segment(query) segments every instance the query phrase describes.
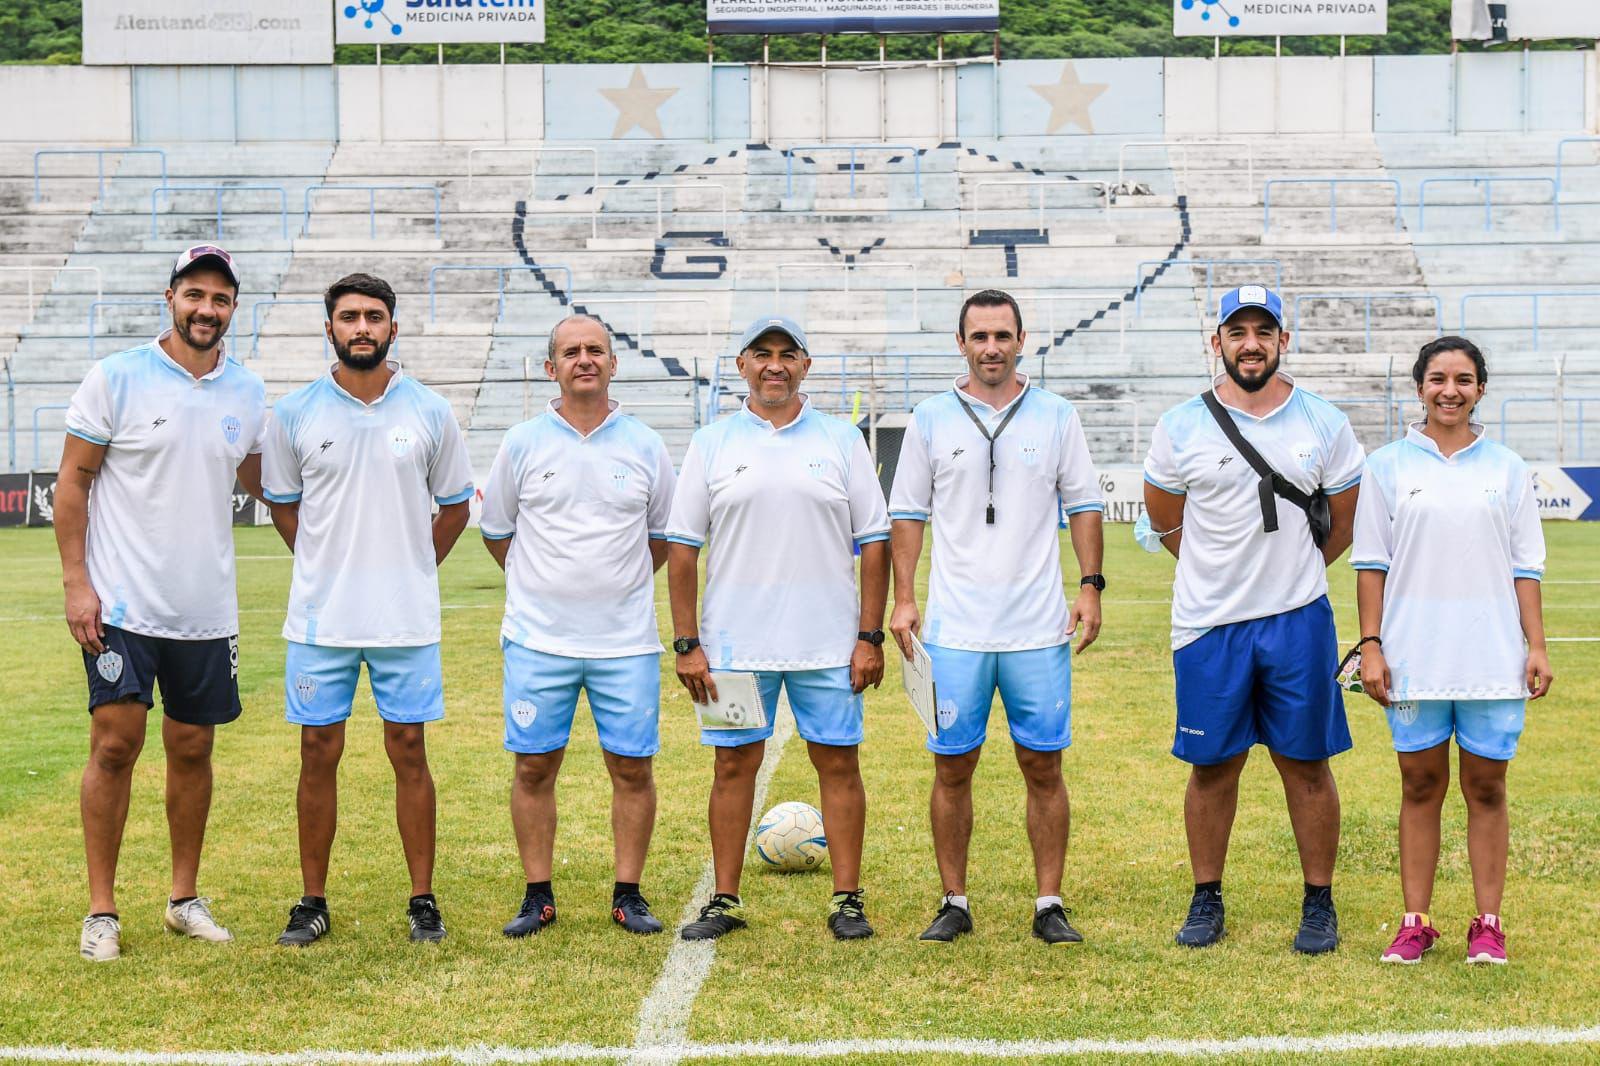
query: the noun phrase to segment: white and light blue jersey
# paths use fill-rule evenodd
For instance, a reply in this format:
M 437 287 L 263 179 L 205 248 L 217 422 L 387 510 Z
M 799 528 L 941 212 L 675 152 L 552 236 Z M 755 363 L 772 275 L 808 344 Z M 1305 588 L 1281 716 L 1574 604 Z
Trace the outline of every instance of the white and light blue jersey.
M 155 340 L 96 362 L 74 394 L 66 416 L 66 432 L 107 449 L 91 490 L 85 557 L 91 583 L 101 602 L 101 622 L 147 636 L 191 640 L 213 639 L 238 634 L 236 576 L 232 524 L 235 471 L 248 454 L 259 452 L 267 408 L 262 380 L 218 349 L 215 369 L 197 379 L 159 347 L 170 330 Z
M 486 539 L 511 539 L 506 559 L 507 600 L 501 636 L 515 644 L 547 654 L 586 659 L 627 657 L 662 651 L 657 628 L 649 540 L 665 538 L 675 479 L 668 451 L 658 433 L 611 402 L 611 412 L 601 425 L 584 436 L 558 412 L 562 401 L 555 399 L 546 412 L 512 428 L 502 442 L 483 493 L 481 532 Z
M 285 638 L 298 643 L 340 647 L 421 646 L 441 640 L 437 571 L 432 536 L 433 507 L 469 501 L 474 491 L 463 436 L 446 399 L 402 373 L 398 363 L 389 363 L 394 372 L 383 394 L 371 404 L 358 400 L 336 382 L 337 364 L 319 379 L 277 401 L 263 452 L 263 488 L 270 502 L 300 502 Z
M 906 428 L 890 498 L 890 520 L 933 521 L 933 547 L 923 641 L 957 650 L 1007 651 L 1043 648 L 1065 643 L 1069 613 L 1061 573 L 1059 515 L 1104 510 L 1104 501 L 1077 411 L 1064 397 L 1026 385 L 1013 401 L 998 410 L 964 392 L 965 377 L 953 389 L 919 402 Z M 994 524 L 986 522 L 990 472 L 990 444 L 960 405 L 963 399 L 991 435 L 1010 411 L 1021 405 L 994 443 Z
M 853 547 L 889 538 L 889 522 L 883 493 L 861 431 L 848 422 L 814 411 L 807 399 L 798 418 L 778 429 L 743 405 L 735 415 L 695 432 L 682 466 L 667 529 L 669 541 L 707 548 L 706 581 L 699 636 L 712 668 L 773 672 L 848 666 L 856 643 L 860 619 Z
M 1358 570 L 1386 570 L 1380 633 L 1395 701 L 1525 699 L 1526 652 L 1515 588 L 1516 578 L 1543 579 L 1545 548 L 1531 473 L 1521 458 L 1505 446 L 1482 437 L 1483 426 L 1472 426 L 1478 437 L 1472 444 L 1446 458 L 1416 422 L 1404 438 L 1381 448 L 1368 457 L 1357 507 L 1351 563 Z
M 1182 648 L 1215 626 L 1283 613 L 1306 605 L 1328 593 L 1324 558 L 1312 541 L 1304 511 L 1285 500 L 1277 500 L 1278 531 L 1264 530 L 1259 491 L 1260 477 L 1230 443 L 1199 395 L 1161 415 L 1144 466 L 1145 481 L 1166 492 L 1185 496 L 1180 556 L 1177 562 L 1172 605 L 1172 648 Z M 1330 495 L 1353 489 L 1360 483 L 1364 454 L 1346 416 L 1327 400 L 1296 386 L 1282 405 L 1261 417 L 1228 407 L 1242 435 L 1275 470 L 1306 493 L 1320 488 Z

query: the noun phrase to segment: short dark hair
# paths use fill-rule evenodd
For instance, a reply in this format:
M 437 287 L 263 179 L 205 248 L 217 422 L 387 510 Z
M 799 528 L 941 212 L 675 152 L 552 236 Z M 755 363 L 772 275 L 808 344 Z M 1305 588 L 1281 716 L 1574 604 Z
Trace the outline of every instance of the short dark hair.
M 352 273 L 338 280 L 325 292 L 324 301 L 328 317 L 332 318 L 336 304 L 341 297 L 348 294 L 357 294 L 379 299 L 384 303 L 391 317 L 393 317 L 396 301 L 395 293 L 391 286 L 381 278 L 365 273 Z
M 1422 346 L 1413 368 L 1413 376 L 1415 383 L 1419 388 L 1423 383 L 1429 365 L 1434 357 L 1445 352 L 1458 351 L 1465 355 L 1473 362 L 1480 385 L 1487 385 L 1487 367 L 1485 359 L 1479 348 L 1468 339 L 1458 336 L 1442 336 Z
M 981 307 L 1009 306 L 1013 312 L 1019 335 L 1023 334 L 1022 315 L 1016 300 L 1009 293 L 995 289 L 986 289 L 969 296 L 962 306 L 958 320 L 958 336 L 964 340 L 966 335 L 965 326 L 965 318 L 969 308 L 976 306 Z

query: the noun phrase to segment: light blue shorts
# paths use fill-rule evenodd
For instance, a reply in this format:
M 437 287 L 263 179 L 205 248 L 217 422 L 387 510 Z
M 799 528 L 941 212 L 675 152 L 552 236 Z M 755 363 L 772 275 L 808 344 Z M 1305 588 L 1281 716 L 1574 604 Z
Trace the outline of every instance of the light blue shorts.
M 503 700 L 506 750 L 520 754 L 543 754 L 564 748 L 569 742 L 580 688 L 586 693 L 602 749 L 626 757 L 650 757 L 659 752 L 660 654 L 651 653 L 615 658 L 584 659 L 544 653 L 502 639 L 504 655 Z
M 1427 700 L 1394 702 L 1386 711 L 1396 752 L 1416 752 L 1429 749 L 1449 740 L 1453 733 L 1460 748 L 1484 759 L 1508 761 L 1515 755 L 1525 717 L 1525 699 L 1497 700 Z
M 991 707 L 997 689 L 1005 708 L 1011 739 L 1022 747 L 1038 751 L 1059 751 L 1071 746 L 1071 672 L 1070 643 L 1051 647 L 1007 652 L 982 652 L 925 645 L 932 663 L 937 700 L 938 738 L 928 738 L 927 750 L 942 755 L 960 755 L 974 750 L 984 744 Z
M 722 747 L 739 747 L 772 737 L 780 687 L 786 692 L 799 735 L 808 742 L 840 747 L 860 745 L 864 737 L 864 697 L 852 691 L 849 666 L 807 670 L 757 672 L 756 677 L 767 719 L 765 727 L 739 730 L 701 730 L 701 744 Z
M 344 721 L 350 716 L 362 662 L 366 662 L 369 682 L 380 716 L 387 722 L 414 724 L 438 720 L 444 716 L 440 648 L 438 643 L 423 646 L 362 648 L 307 645 L 291 641 L 287 646 L 285 684 L 287 721 L 299 725 L 322 726 Z

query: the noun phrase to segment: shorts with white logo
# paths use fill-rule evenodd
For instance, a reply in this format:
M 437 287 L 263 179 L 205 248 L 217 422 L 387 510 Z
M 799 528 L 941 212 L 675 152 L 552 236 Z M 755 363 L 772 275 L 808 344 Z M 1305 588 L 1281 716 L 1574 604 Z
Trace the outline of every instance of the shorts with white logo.
M 806 741 L 831 746 L 857 746 L 864 739 L 864 705 L 862 695 L 852 692 L 849 666 L 805 670 L 756 672 L 757 683 L 768 723 L 760 728 L 728 730 L 701 730 L 701 743 L 708 746 L 739 747 L 769 738 L 773 735 L 780 689 L 786 692 L 799 735 Z
M 928 750 L 939 755 L 963 755 L 981 746 L 986 738 L 987 724 L 996 690 L 1004 704 L 1011 739 L 1020 746 L 1034 751 L 1060 751 L 1071 745 L 1071 672 L 1070 645 L 1065 643 L 1047 648 L 1000 652 L 972 651 L 925 645 L 932 664 L 937 703 L 938 736 L 927 741 Z
M 1177 716 L 1173 755 L 1194 765 L 1218 765 L 1260 743 L 1276 754 L 1300 761 L 1317 761 L 1352 748 L 1342 695 L 1335 679 L 1338 657 L 1333 613 L 1326 595 L 1300 608 L 1270 616 L 1216 626 L 1196 640 L 1174 652 Z
M 1501 699 L 1497 700 L 1430 700 L 1396 701 L 1386 710 L 1396 752 L 1408 753 L 1427 750 L 1448 741 L 1453 734 L 1459 747 L 1466 752 L 1489 760 L 1508 761 L 1515 755 L 1525 719 L 1525 699 Z
M 146 636 L 103 624 L 105 651 L 99 655 L 83 652 L 89 691 L 88 708 L 91 713 L 99 706 L 132 699 L 153 708 L 156 688 L 160 690 L 164 716 L 190 725 L 216 725 L 231 722 L 242 714 L 237 682 L 238 636 L 199 640 L 186 640 Z
M 368 678 L 379 714 L 386 721 L 402 724 L 415 724 L 438 720 L 444 716 L 440 651 L 438 643 L 423 646 L 358 648 L 309 645 L 291 641 L 287 645 L 285 676 L 286 718 L 292 724 L 323 726 L 342 722 L 350 716 L 362 662 L 366 662 Z
M 506 750 L 520 754 L 543 754 L 564 748 L 569 742 L 580 689 L 585 691 L 601 745 L 606 752 L 625 757 L 651 757 L 659 751 L 660 653 L 650 653 L 614 658 L 584 659 L 543 653 L 503 639 L 504 663 L 503 695 Z

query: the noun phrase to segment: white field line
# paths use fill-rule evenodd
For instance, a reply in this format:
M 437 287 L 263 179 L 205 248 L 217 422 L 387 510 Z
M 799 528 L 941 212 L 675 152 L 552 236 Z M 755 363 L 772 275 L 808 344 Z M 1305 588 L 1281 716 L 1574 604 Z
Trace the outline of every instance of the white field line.
M 478 1046 L 390 1051 L 318 1050 L 272 1053 L 225 1051 L 163 1052 L 45 1046 L 0 1047 L 0 1062 L 21 1060 L 62 1063 L 106 1063 L 121 1066 L 415 1066 L 441 1062 L 470 1066 L 592 1061 L 664 1064 L 683 1060 L 732 1060 L 766 1057 L 861 1059 L 887 1055 L 922 1055 L 1016 1059 L 1174 1056 L 1190 1058 L 1254 1055 L 1307 1055 L 1400 1050 L 1442 1050 L 1600 1044 L 1600 1024 L 1581 1028 L 1525 1027 L 1478 1030 L 1446 1030 L 1331 1033 L 1319 1036 L 1256 1036 L 1206 1040 L 1163 1038 L 1131 1040 L 1094 1039 L 1001 1041 L 974 1039 L 915 1039 L 837 1040 L 809 1042 L 763 1041 L 716 1044 L 682 1043 L 651 1048 L 624 1048 L 569 1044 L 540 1048 Z
M 708 899 L 714 887 L 714 865 L 709 858 L 671 934 L 675 938 L 659 976 L 640 1007 L 635 1037 L 636 1054 L 629 1056 L 630 1063 L 677 1063 L 682 1056 L 669 1050 L 685 1044 L 693 1004 L 714 960 L 714 941 L 689 942 L 678 938 L 678 930 L 696 918 L 702 901 Z M 750 837 L 763 811 L 768 788 L 784 750 L 795 731 L 794 718 L 786 699 L 781 699 L 775 716 L 774 735 L 767 743 L 755 785 Z M 748 855 L 751 840 L 748 836 L 745 846 Z

